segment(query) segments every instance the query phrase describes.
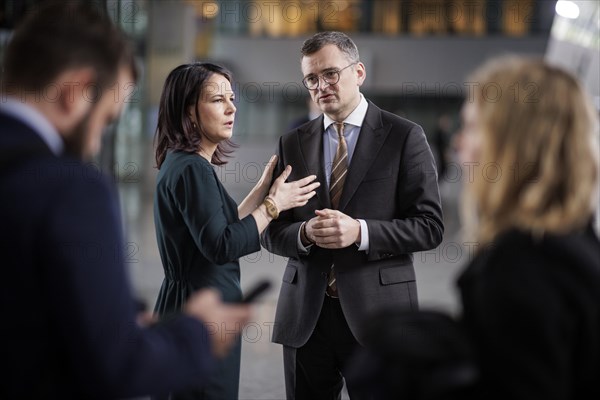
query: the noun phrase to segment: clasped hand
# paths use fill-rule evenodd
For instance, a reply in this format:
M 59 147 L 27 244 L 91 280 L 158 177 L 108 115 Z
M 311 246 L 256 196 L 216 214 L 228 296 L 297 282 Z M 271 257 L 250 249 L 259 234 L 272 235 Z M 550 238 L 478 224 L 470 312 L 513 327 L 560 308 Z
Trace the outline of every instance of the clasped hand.
M 320 247 L 330 249 L 338 249 L 347 247 L 353 244 L 360 244 L 361 232 L 361 226 L 359 221 L 337 210 L 327 209 L 314 211 L 317 216 L 306 222 L 305 231 L 308 240 Z

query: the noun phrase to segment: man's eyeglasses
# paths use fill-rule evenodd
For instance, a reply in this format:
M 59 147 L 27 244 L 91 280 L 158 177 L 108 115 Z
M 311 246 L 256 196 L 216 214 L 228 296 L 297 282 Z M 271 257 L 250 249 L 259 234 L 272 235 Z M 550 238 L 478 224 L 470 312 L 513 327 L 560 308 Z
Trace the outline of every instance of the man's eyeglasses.
M 352 63 L 345 67 L 339 70 L 329 70 L 319 75 L 309 75 L 305 77 L 302 81 L 303 84 L 307 89 L 312 90 L 318 89 L 320 84 L 321 79 L 329 85 L 333 85 L 337 83 L 340 79 L 340 73 L 344 70 L 358 63 L 358 61 Z

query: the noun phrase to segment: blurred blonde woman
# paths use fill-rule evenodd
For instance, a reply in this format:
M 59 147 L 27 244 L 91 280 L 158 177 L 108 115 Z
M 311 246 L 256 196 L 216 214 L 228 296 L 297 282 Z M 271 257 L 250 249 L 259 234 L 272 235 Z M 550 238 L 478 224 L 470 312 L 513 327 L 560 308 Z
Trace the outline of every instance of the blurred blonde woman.
M 461 162 L 471 167 L 473 172 L 465 189 L 473 217 L 469 227 L 479 245 L 476 255 L 459 280 L 464 310 L 464 323 L 477 350 L 481 371 L 481 399 L 583 399 L 600 399 L 600 244 L 591 224 L 598 206 L 598 126 L 597 115 L 578 81 L 567 72 L 537 60 L 514 58 L 494 59 L 476 71 L 470 80 L 478 84 L 462 110 L 463 126 L 460 149 Z

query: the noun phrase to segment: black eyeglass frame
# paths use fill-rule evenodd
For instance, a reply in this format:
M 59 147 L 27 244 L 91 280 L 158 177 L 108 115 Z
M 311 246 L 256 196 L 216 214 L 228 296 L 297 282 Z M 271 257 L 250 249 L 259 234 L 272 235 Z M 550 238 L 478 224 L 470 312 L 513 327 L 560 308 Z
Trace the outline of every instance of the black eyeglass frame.
M 359 60 L 352 63 L 341 69 L 337 70 L 326 71 L 325 73 L 314 76 L 315 75 L 310 75 L 303 78 L 302 82 L 306 89 L 311 90 L 317 90 L 320 86 L 321 79 L 322 80 L 329 85 L 334 85 L 338 83 L 341 78 L 341 72 L 350 67 L 354 65 L 359 63 Z M 316 84 L 314 87 L 310 87 L 306 81 L 310 78 L 317 78 Z M 324 75 L 329 73 L 332 73 L 336 75 L 338 79 L 332 79 L 330 80 L 326 79 Z

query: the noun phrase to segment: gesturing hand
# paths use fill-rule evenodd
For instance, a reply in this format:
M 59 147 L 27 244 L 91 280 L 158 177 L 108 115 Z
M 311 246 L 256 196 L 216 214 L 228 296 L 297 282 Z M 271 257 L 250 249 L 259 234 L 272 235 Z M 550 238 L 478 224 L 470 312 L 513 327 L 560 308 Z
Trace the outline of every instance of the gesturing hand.
M 292 170 L 292 167 L 288 165 L 278 178 L 273 183 L 269 191 L 269 196 L 272 198 L 280 212 L 293 208 L 303 206 L 316 194 L 315 189 L 320 186 L 320 182 L 312 182 L 316 179 L 316 175 L 311 175 L 296 181 L 290 182 L 286 182 Z
M 360 222 L 337 210 L 324 209 L 322 210 L 316 210 L 317 220 L 306 225 L 306 232 L 309 240 L 314 241 L 317 246 L 330 249 L 338 249 L 347 247 L 355 243 L 360 243 L 360 239 L 361 229 Z

